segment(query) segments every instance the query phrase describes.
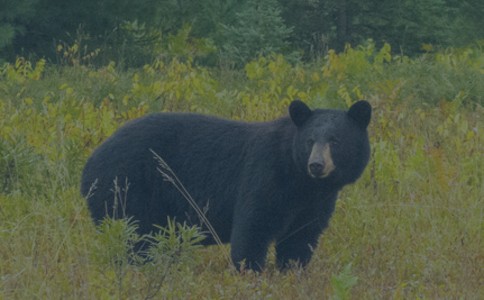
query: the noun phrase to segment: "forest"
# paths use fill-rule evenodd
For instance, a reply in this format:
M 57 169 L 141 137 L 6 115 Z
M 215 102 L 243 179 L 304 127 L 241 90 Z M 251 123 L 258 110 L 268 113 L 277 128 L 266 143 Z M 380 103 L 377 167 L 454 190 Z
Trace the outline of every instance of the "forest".
M 452 0 L 408 0 L 404 1 L 348 0 L 221 0 L 199 1 L 169 0 L 154 1 L 150 0 L 131 1 L 93 0 L 78 1 L 70 0 L 18 0 L 14 1 L 2 1 L 0 9 L 0 59 L 14 61 L 16 56 L 35 58 L 44 58 L 56 63 L 61 62 L 66 47 L 77 46 L 81 59 L 98 66 L 114 61 L 128 67 L 141 66 L 156 59 L 190 56 L 205 65 L 241 66 L 260 55 L 265 55 L 276 52 L 296 60 L 302 59 L 306 61 L 324 57 L 330 48 L 342 52 L 347 44 L 355 46 L 372 39 L 379 48 L 385 43 L 392 45 L 393 52 L 411 56 L 437 49 L 466 46 L 484 38 L 484 3 L 479 0 L 458 1 Z
M 421 1 L 281 0 L 243 1 L 125 1 L 19 0 L 2 2 L 0 9 L 0 299 L 480 299 L 484 297 L 484 147 L 482 134 L 484 110 L 484 26 L 482 1 L 425 0 Z M 286 115 L 288 105 L 293 99 L 301 99 L 313 108 L 346 109 L 361 98 L 369 101 L 374 109 L 369 131 L 372 152 L 369 164 L 360 180 L 341 191 L 329 228 L 323 233 L 308 268 L 278 271 L 272 246 L 264 272 L 239 274 L 228 259 L 230 245 L 202 247 L 196 243 L 204 237 L 198 228 L 175 222 L 146 238 L 137 235 L 135 219 L 107 220 L 95 227 L 79 188 L 82 169 L 92 151 L 124 123 L 152 112 L 193 112 L 246 121 L 267 121 Z M 149 262 L 133 246 L 138 240 L 150 238 Z

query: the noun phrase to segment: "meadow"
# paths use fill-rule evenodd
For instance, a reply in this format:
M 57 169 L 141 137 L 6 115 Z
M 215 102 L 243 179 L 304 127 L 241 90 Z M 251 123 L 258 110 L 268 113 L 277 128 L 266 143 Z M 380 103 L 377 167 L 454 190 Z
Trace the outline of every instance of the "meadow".
M 337 54 L 330 51 L 327 57 L 311 64 L 291 64 L 281 55 L 262 57 L 249 63 L 241 70 L 203 68 L 189 60 L 158 61 L 139 69 L 123 70 L 112 63 L 100 68 L 86 66 L 73 59 L 61 67 L 21 58 L 0 68 L 0 299 L 484 299 L 484 147 L 482 138 L 484 94 L 484 52 L 478 47 L 434 52 L 411 58 L 391 54 L 389 44 L 379 49 L 369 44 Z M 369 129 L 372 149 L 371 160 L 361 180 L 342 190 L 329 229 L 323 234 L 309 267 L 281 273 L 276 269 L 272 252 L 266 270 L 260 274 L 237 274 L 226 257 L 229 246 L 199 247 L 193 243 L 201 236 L 195 229 L 173 224 L 157 237 L 150 263 L 138 264 L 130 246 L 137 238 L 132 221 L 107 221 L 98 229 L 92 224 L 85 201 L 79 193 L 80 174 L 87 158 L 96 147 L 126 121 L 156 111 L 190 111 L 249 121 L 272 119 L 286 114 L 287 105 L 296 97 L 315 107 L 347 109 L 357 99 L 368 99 L 375 110 Z

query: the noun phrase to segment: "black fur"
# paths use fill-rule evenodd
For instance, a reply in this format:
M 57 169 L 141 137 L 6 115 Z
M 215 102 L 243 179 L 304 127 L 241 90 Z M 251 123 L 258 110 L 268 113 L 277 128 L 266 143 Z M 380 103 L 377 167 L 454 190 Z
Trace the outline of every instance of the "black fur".
M 321 233 L 327 226 L 334 209 L 338 192 L 343 186 L 356 180 L 361 174 L 368 161 L 370 151 L 366 129 L 371 115 L 371 108 L 367 102 L 359 102 L 350 109 L 351 114 L 336 110 L 311 110 L 301 101 L 291 103 L 289 115 L 270 122 L 252 123 L 239 122 L 195 114 L 171 113 L 152 114 L 127 123 L 95 150 L 86 165 L 82 176 L 81 193 L 86 196 L 93 219 L 98 222 L 107 215 L 121 216 L 125 214 L 139 220 L 140 234 L 154 230 L 153 224 L 166 225 L 167 215 L 181 222 L 200 224 L 199 217 L 171 183 L 163 180 L 150 149 L 159 154 L 173 170 L 200 207 L 205 208 L 207 217 L 224 243 L 231 242 L 232 259 L 239 268 L 239 261 L 245 260 L 247 267 L 256 270 L 263 268 L 269 244 L 275 240 L 278 266 L 284 269 L 292 259 L 304 266 L 308 263 Z M 331 144 L 331 155 L 336 168 L 326 179 L 315 179 L 308 176 L 307 167 L 310 140 Z M 117 210 L 113 210 L 113 182 L 116 178 L 121 191 L 128 182 L 127 198 L 122 191 L 121 199 L 126 199 L 126 206 L 118 205 Z M 214 239 L 208 235 L 205 244 L 214 243 Z

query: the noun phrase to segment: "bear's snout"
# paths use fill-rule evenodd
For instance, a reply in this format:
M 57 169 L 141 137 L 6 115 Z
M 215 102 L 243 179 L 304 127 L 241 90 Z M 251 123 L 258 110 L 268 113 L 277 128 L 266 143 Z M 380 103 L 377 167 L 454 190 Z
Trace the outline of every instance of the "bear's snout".
M 315 143 L 313 146 L 309 159 L 308 164 L 308 172 L 311 177 L 316 178 L 324 178 L 330 175 L 330 174 L 335 168 L 334 162 L 333 162 L 330 148 L 329 144 Z

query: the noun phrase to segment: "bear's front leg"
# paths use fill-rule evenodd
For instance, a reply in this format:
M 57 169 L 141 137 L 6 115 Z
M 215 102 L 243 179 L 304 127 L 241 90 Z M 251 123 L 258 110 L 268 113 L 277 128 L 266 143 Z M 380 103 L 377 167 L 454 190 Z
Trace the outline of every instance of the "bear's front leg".
M 302 267 L 306 266 L 309 262 L 313 254 L 313 250 L 317 247 L 319 237 L 328 224 L 335 207 L 335 203 L 337 198 L 337 191 L 329 194 L 322 201 L 316 202 L 313 206 L 301 211 L 286 232 L 276 240 L 276 258 L 278 268 L 285 269 L 291 266 L 291 262 L 295 263 Z
M 309 224 L 305 227 L 299 228 L 294 228 L 294 232 L 288 232 L 289 235 L 281 237 L 276 243 L 277 265 L 279 269 L 285 269 L 294 264 L 304 267 L 308 264 L 317 245 L 319 235 L 320 235 L 323 230 L 318 224 Z M 316 223 L 315 219 L 313 222 Z
M 261 271 L 264 267 L 267 253 L 269 245 L 273 237 L 272 226 L 271 221 L 259 215 L 261 218 L 253 215 L 249 217 L 247 213 L 245 216 L 239 215 L 237 217 L 234 221 L 231 239 L 231 254 L 232 260 L 237 270 L 241 271 L 245 269 L 249 269 L 255 271 Z
M 309 262 L 312 256 L 314 250 L 317 246 L 320 235 L 327 226 L 333 209 L 330 206 L 329 210 L 317 210 L 307 211 L 299 216 L 286 232 L 285 234 L 276 240 L 276 253 L 277 265 L 279 269 L 285 269 L 289 267 L 294 263 L 304 268 Z

